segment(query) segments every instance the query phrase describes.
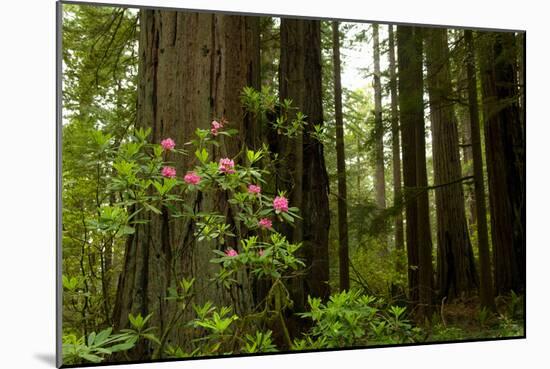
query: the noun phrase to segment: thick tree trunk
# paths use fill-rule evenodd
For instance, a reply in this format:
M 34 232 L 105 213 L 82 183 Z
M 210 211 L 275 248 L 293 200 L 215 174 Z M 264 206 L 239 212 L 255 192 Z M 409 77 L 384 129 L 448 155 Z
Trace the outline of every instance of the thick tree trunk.
M 430 306 L 432 302 L 433 269 L 431 257 L 431 237 L 430 232 L 428 195 L 426 190 L 427 184 L 425 148 L 425 136 L 423 98 L 422 47 L 422 36 L 419 28 L 406 26 L 398 26 L 397 30 L 399 90 L 399 106 L 403 152 L 403 171 L 406 205 L 406 231 L 409 285 L 409 299 L 414 305 L 418 305 L 417 318 L 422 319 L 429 316 Z
M 290 191 L 291 206 L 299 206 L 303 220 L 296 223 L 291 233 L 294 242 L 304 242 L 301 252 L 307 266 L 305 277 L 294 278 L 292 289 L 295 309 L 302 312 L 306 305 L 308 295 L 324 298 L 329 296 L 328 234 L 330 218 L 328 203 L 328 178 L 324 161 L 323 147 L 321 143 L 312 137 L 313 125 L 323 125 L 320 32 L 320 22 L 282 18 L 281 23 L 281 51 L 279 81 L 280 99 L 290 98 L 296 108 L 307 116 L 303 133 L 292 139 L 281 138 L 282 153 L 280 153 L 285 162 L 279 177 L 279 189 Z
M 344 141 L 344 136 L 342 106 L 341 72 L 340 65 L 340 52 L 339 29 L 338 22 L 332 22 L 333 48 L 334 91 L 335 118 L 336 130 L 336 148 L 337 162 L 338 184 L 338 218 L 339 252 L 339 269 L 340 291 L 348 290 L 350 286 L 349 275 L 348 229 L 347 206 L 347 194 L 346 171 Z
M 399 125 L 398 99 L 397 90 L 396 64 L 395 57 L 395 46 L 393 26 L 389 24 L 389 66 L 390 84 L 391 106 L 391 119 L 392 141 L 392 157 L 393 175 L 394 207 L 401 207 L 402 190 L 401 177 L 400 138 L 399 134 L 400 130 Z M 404 232 L 402 211 L 399 210 L 395 218 L 395 246 L 397 250 L 404 250 Z M 397 270 L 401 270 L 399 264 Z
M 525 138 L 518 103 L 517 76 L 514 64 L 515 54 L 514 33 L 486 33 L 480 36 L 480 68 L 484 113 L 485 143 L 490 199 L 492 241 L 494 250 L 494 280 L 497 293 L 507 293 L 511 290 L 521 294 L 525 288 Z
M 446 29 L 433 29 L 425 32 L 427 68 L 428 74 L 427 79 L 429 94 L 435 186 L 455 182 L 454 184 L 439 187 L 435 189 L 437 226 L 438 254 L 437 272 L 439 293 L 451 299 L 469 293 L 478 286 L 478 279 L 466 221 L 464 197 L 462 183 L 456 181 L 462 178 L 457 122 L 451 101 L 452 88 L 449 67 L 449 54 Z
M 227 118 L 230 126 L 239 129 L 241 134 L 210 153 L 215 159 L 223 155 L 234 156 L 244 143 L 251 145 L 255 142 L 254 129 L 244 117 L 239 95 L 244 86 L 257 84 L 259 79 L 258 41 L 256 35 L 257 19 L 249 17 L 148 10 L 142 10 L 140 17 L 138 109 L 138 127 L 152 128 L 152 142 L 159 143 L 163 138 L 172 137 L 180 147 L 192 138 L 196 128 L 208 129 L 212 118 Z M 160 216 L 149 214 L 142 217 L 147 223 L 136 227 L 135 233 L 127 239 L 123 272 L 119 280 L 113 319 L 116 329 L 127 328 L 129 313 L 153 314 L 150 324 L 157 327 L 160 333 L 166 329 L 177 305 L 167 300 L 167 289 L 183 278 L 195 277 L 196 299 L 192 302 L 200 304 L 208 300 L 220 305 L 232 305 L 238 313 L 246 312 L 251 304 L 250 289 L 241 275 L 242 288 L 228 291 L 221 286 L 210 282 L 218 267 L 209 261 L 212 257 L 212 249 L 221 247 L 211 242 L 197 241 L 194 236 L 194 223 L 188 220 L 172 220 L 164 208 Z M 227 202 L 227 194 L 209 195 L 196 192 L 187 198 L 187 203 L 197 211 L 216 211 L 226 216 L 228 222 L 239 228 Z M 176 329 L 169 336 L 170 343 L 185 347 L 191 334 L 185 329 Z M 194 157 L 175 162 L 178 174 L 183 174 L 194 165 Z M 138 358 L 150 358 L 150 347 L 142 346 L 137 351 Z M 226 244 L 238 250 L 239 244 L 235 239 L 228 239 Z M 182 318 L 189 320 L 191 311 Z
M 379 24 L 372 24 L 373 34 L 373 62 L 374 66 L 373 79 L 373 84 L 375 96 L 375 125 L 374 129 L 375 141 L 375 195 L 377 207 L 383 210 L 386 206 L 385 195 L 385 182 L 383 140 L 384 133 L 382 117 L 382 93 L 380 77 L 381 77 L 380 68 L 380 56 L 379 33 Z
M 470 129 L 473 160 L 473 168 L 475 183 L 475 198 L 479 255 L 480 277 L 480 297 L 481 305 L 491 310 L 495 308 L 491 270 L 489 239 L 488 240 L 487 214 L 485 198 L 485 189 L 483 173 L 483 167 L 478 105 L 477 94 L 477 80 L 476 76 L 474 47 L 472 31 L 466 30 L 464 33 L 466 48 L 466 64 Z

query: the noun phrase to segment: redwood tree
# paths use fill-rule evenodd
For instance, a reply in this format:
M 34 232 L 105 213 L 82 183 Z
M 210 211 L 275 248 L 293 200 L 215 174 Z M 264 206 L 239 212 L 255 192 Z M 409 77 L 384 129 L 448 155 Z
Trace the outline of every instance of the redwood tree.
M 349 276 L 348 226 L 347 207 L 347 192 L 344 135 L 342 105 L 342 95 L 341 78 L 339 29 L 338 22 L 332 22 L 333 58 L 334 88 L 335 121 L 336 127 L 336 148 L 337 162 L 338 184 L 338 227 L 339 249 L 339 268 L 340 290 L 348 290 L 350 285 Z
M 488 234 L 487 217 L 485 194 L 485 186 L 483 172 L 483 165 L 478 102 L 476 69 L 473 36 L 471 30 L 465 30 L 464 35 L 466 50 L 466 63 L 469 116 L 474 177 L 475 183 L 475 199 L 479 256 L 480 276 L 480 299 L 482 306 L 494 311 L 494 307 L 493 285 L 491 273 L 490 251 Z
M 447 29 L 438 28 L 425 31 L 427 70 L 427 78 L 432 134 L 432 145 L 434 170 L 437 228 L 438 261 L 437 266 L 438 286 L 440 295 L 450 298 L 460 297 L 462 293 L 468 293 L 478 286 L 478 279 L 466 219 L 459 146 L 457 121 L 454 112 L 452 101 L 452 91 L 447 34 Z
M 394 206 L 397 208 L 401 206 L 402 189 L 401 162 L 400 134 L 398 104 L 396 66 L 395 55 L 395 38 L 392 24 L 388 26 L 389 62 L 390 89 L 391 105 L 391 121 L 392 143 L 393 188 L 394 194 Z M 399 209 L 395 218 L 395 246 L 397 250 L 404 250 L 404 232 L 402 211 Z
M 259 72 L 257 19 L 251 17 L 152 10 L 142 10 L 140 16 L 138 110 L 137 127 L 152 128 L 151 141 L 158 144 L 163 138 L 172 137 L 178 145 L 189 142 L 197 128 L 208 129 L 212 119 L 226 118 L 231 126 L 240 130 L 240 136 L 232 142 L 222 142 L 219 149 L 210 151 L 211 157 L 234 156 L 245 142 L 253 140 L 253 130 L 244 116 L 240 101 L 242 87 L 250 85 L 258 88 Z M 127 241 L 122 272 L 119 279 L 113 318 L 116 329 L 126 328 L 129 313 L 146 315 L 152 313 L 151 325 L 163 331 L 168 325 L 177 304 L 166 299 L 168 289 L 184 277 L 194 277 L 197 294 L 194 302 L 200 304 L 208 300 L 221 305 L 233 303 L 237 312 L 246 312 L 251 304 L 250 288 L 246 287 L 228 291 L 220 285 L 208 283 L 218 269 L 210 261 L 215 243 L 200 241 L 194 238 L 195 222 L 170 219 L 166 208 L 160 214 L 140 215 L 145 224 L 138 225 Z M 187 204 L 197 211 L 216 211 L 226 216 L 226 220 L 238 230 L 239 226 L 232 213 L 225 193 L 208 196 L 196 191 L 187 197 Z M 190 336 L 185 330 L 175 330 L 168 336 L 172 343 L 184 347 Z M 175 162 L 178 173 L 183 173 L 193 165 L 195 158 Z M 138 357 L 148 357 L 149 348 L 144 344 L 135 352 Z M 234 238 L 226 240 L 228 246 L 238 249 L 239 245 Z
M 515 64 L 516 51 L 514 34 L 510 32 L 490 32 L 480 34 L 478 49 L 480 55 L 479 62 L 482 87 L 485 145 L 488 177 L 494 264 L 494 280 L 497 293 L 507 293 L 511 290 L 521 294 L 525 288 L 525 249 L 526 243 L 525 224 L 525 134 L 520 115 L 517 74 Z
M 375 23 L 372 25 L 373 35 L 373 63 L 374 67 L 373 76 L 374 98 L 375 106 L 375 122 L 374 129 L 375 143 L 374 147 L 375 163 L 375 177 L 374 175 L 375 197 L 377 206 L 381 209 L 386 208 L 385 193 L 385 183 L 383 139 L 384 133 L 382 115 L 382 90 L 381 83 L 380 60 L 379 26 L 379 25 Z
M 296 277 L 292 282 L 292 291 L 295 307 L 299 312 L 305 308 L 308 294 L 325 299 L 329 294 L 328 234 L 330 219 L 328 196 L 329 183 L 324 160 L 323 144 L 311 135 L 315 125 L 323 125 L 321 51 L 320 21 L 290 19 L 282 18 L 280 29 L 281 50 L 279 76 L 279 92 L 281 100 L 291 99 L 294 107 L 306 115 L 306 123 L 302 132 L 293 138 L 281 137 L 279 154 L 284 161 L 280 172 L 278 188 L 289 192 L 291 205 L 300 207 L 302 219 L 289 233 L 294 242 L 304 242 L 301 252 L 307 267 L 304 277 Z
M 403 171 L 406 207 L 406 234 L 408 265 L 409 289 L 409 299 L 414 304 L 418 304 L 417 318 L 421 319 L 429 316 L 433 290 L 433 269 L 431 252 L 432 248 L 429 218 L 429 201 L 427 191 L 427 178 L 425 148 L 425 136 L 422 63 L 422 36 L 420 28 L 408 26 L 398 26 L 397 31 L 398 62 L 399 113 L 403 150 Z

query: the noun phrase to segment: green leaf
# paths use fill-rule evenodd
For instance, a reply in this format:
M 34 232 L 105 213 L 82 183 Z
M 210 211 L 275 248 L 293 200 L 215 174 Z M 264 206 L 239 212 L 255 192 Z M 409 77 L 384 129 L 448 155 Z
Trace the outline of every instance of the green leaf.
M 137 342 L 138 336 L 134 336 L 129 339 L 126 342 L 112 346 L 110 349 L 113 352 L 125 351 L 130 349 L 134 347 L 136 342 Z
M 157 208 L 152 205 L 151 205 L 147 203 L 143 203 L 144 206 L 149 210 L 159 215 L 163 213 Z
M 151 341 L 160 345 L 161 343 L 160 341 L 155 335 L 151 334 L 142 334 L 142 338 L 143 337 Z
M 99 333 L 96 336 L 94 342 L 95 345 L 100 345 L 108 339 L 112 332 L 112 328 L 109 327 L 109 328 L 103 330 Z
M 103 361 L 103 360 L 104 359 L 99 356 L 92 354 L 80 354 L 79 356 L 84 359 L 91 362 L 96 363 Z
M 197 150 L 195 151 L 195 155 L 199 160 L 201 163 L 205 164 L 208 159 L 208 153 L 204 147 L 202 150 Z
M 295 222 L 294 221 L 294 219 L 289 214 L 285 212 L 281 212 L 280 215 L 282 215 L 283 218 L 287 221 L 291 223 Z
M 91 333 L 90 333 L 88 337 L 87 344 L 89 346 L 93 346 L 95 340 L 96 334 L 97 333 L 93 332 Z

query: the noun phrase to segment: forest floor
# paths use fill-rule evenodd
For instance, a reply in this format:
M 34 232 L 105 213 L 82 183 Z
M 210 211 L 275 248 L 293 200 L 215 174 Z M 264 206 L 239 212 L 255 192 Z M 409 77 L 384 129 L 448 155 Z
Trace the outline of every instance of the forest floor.
M 480 308 L 479 300 L 476 298 L 467 299 L 449 304 L 444 304 L 434 316 L 427 342 L 498 338 L 511 337 L 521 337 L 525 334 L 523 314 L 523 299 L 514 295 L 513 297 L 500 297 L 496 299 L 496 312 L 492 312 Z

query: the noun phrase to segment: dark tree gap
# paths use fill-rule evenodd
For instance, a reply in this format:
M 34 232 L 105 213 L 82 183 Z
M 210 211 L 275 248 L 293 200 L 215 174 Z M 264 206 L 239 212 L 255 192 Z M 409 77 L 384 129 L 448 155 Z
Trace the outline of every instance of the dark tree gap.
M 485 144 L 490 200 L 494 277 L 495 288 L 498 294 L 505 294 L 511 291 L 518 293 L 524 292 L 525 284 L 525 133 L 521 123 L 518 94 L 518 84 L 515 66 L 515 37 L 513 33 L 491 33 L 479 35 L 478 46 L 480 71 L 482 86 Z
M 471 136 L 473 167 L 475 182 L 475 198 L 479 255 L 480 277 L 480 299 L 482 306 L 495 311 L 495 306 L 493 292 L 493 285 L 490 256 L 490 248 L 488 234 L 486 201 L 485 198 L 485 187 L 483 175 L 483 165 L 478 101 L 477 88 L 475 50 L 472 31 L 466 29 L 464 33 L 466 48 L 466 64 L 468 95 L 469 117 Z

